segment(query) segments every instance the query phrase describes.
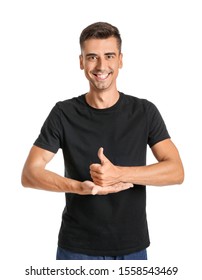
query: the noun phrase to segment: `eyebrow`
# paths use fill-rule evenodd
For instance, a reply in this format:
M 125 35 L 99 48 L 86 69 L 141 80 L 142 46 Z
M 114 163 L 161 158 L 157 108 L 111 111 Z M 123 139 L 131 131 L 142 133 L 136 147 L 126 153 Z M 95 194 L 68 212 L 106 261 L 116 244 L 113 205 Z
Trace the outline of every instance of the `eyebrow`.
M 94 53 L 89 53 L 85 55 L 87 56 L 86 57 L 94 56 L 98 55 Z
M 116 53 L 114 52 L 107 52 L 109 53 L 105 53 L 105 55 L 112 55 L 116 56 Z
M 85 55 L 87 56 L 85 57 L 95 56 L 99 55 L 95 53 L 89 53 Z M 103 55 L 112 55 L 116 56 L 116 53 L 114 52 L 108 52 Z

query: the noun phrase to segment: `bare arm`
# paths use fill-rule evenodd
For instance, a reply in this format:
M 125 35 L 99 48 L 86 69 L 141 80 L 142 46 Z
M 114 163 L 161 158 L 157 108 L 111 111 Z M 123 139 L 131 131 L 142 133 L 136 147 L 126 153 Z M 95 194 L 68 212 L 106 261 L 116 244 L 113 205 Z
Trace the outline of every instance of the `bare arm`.
M 50 191 L 63 192 L 69 191 L 79 186 L 79 182 L 65 178 L 55 173 L 45 169 L 47 164 L 51 161 L 55 154 L 46 150 L 40 148 L 35 146 L 34 145 L 31 149 L 27 159 L 24 166 L 22 173 L 22 185 L 25 187 L 29 187 L 33 188 L 46 190 Z
M 104 156 L 102 148 L 99 150 L 98 155 L 101 161 L 101 164 L 92 164 L 90 167 L 91 176 L 94 182 L 102 186 L 122 181 L 140 185 L 151 185 L 160 186 L 178 184 L 182 184 L 184 177 L 184 172 L 182 163 L 177 149 L 171 140 L 167 139 L 156 144 L 152 147 L 152 151 L 154 155 L 158 161 L 158 163 L 153 164 L 146 166 L 122 167 L 113 165 L 108 159 Z
M 63 177 L 51 171 L 45 169 L 47 164 L 51 161 L 55 154 L 53 153 L 35 146 L 33 146 L 29 154 L 24 166 L 22 173 L 22 185 L 25 187 L 29 187 L 43 190 L 59 192 L 68 192 L 75 193 L 83 195 L 91 194 L 95 195 L 96 194 L 104 195 L 110 193 L 118 192 L 129 188 L 133 186 L 130 184 L 116 184 L 113 186 L 109 186 L 105 188 L 101 187 L 90 181 L 81 182 L 79 181 Z
M 135 184 L 146 185 L 163 186 L 167 185 L 182 184 L 184 177 L 184 172 L 181 160 L 177 149 L 170 139 L 168 139 L 158 143 L 152 147 L 152 151 L 154 155 L 158 161 L 158 163 L 152 164 L 147 166 L 130 168 L 126 170 L 122 169 L 123 175 L 121 176 L 125 177 L 126 181 L 134 181 Z

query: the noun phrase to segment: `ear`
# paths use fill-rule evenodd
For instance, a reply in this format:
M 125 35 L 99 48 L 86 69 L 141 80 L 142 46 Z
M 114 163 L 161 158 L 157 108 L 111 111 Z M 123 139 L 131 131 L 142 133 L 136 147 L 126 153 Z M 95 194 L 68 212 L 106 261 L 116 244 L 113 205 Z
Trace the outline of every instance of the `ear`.
M 119 68 L 120 70 L 123 66 L 123 54 L 121 52 L 119 55 Z
M 83 70 L 84 69 L 83 62 L 83 56 L 81 55 L 79 56 L 80 64 L 80 69 Z

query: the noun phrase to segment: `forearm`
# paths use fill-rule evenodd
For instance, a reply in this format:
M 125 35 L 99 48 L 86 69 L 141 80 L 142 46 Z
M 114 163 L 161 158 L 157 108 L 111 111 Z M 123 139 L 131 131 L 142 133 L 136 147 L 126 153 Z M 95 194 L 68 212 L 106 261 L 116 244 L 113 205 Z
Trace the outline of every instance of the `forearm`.
M 183 180 L 184 175 L 183 172 L 183 168 L 180 162 L 167 161 L 163 161 L 150 165 L 146 166 L 124 167 L 118 167 L 119 171 L 119 180 L 124 182 L 128 182 L 139 185 L 146 185 L 163 186 L 168 185 L 181 184 Z
M 31 170 L 27 169 L 29 168 L 23 170 L 22 177 L 22 184 L 24 187 L 28 187 L 38 189 L 56 192 L 78 192 L 81 182 L 71 179 L 63 177 L 53 172 L 39 167 L 36 167 Z
M 127 183 L 119 183 L 112 185 L 114 186 L 103 187 L 96 185 L 91 181 L 86 181 L 82 182 L 75 180 L 63 177 L 57 174 L 47 170 L 39 168 L 35 168 L 30 171 L 25 168 L 22 174 L 22 184 L 24 187 L 28 187 L 36 189 L 51 191 L 58 192 L 75 193 L 81 195 L 96 195 L 94 194 L 102 195 L 106 195 L 110 193 L 116 193 L 127 189 L 133 187 L 133 184 Z
M 32 188 L 50 191 L 59 192 L 73 193 L 81 195 L 96 195 L 94 194 L 102 195 L 106 195 L 106 194 L 119 192 L 127 189 L 133 187 L 133 184 L 120 182 L 116 184 L 109 185 L 105 188 L 99 185 L 97 185 L 93 182 L 88 180 L 83 181 L 83 182 L 63 177 L 53 172 L 46 169 L 47 165 L 54 156 L 54 153 L 48 151 L 35 146 L 33 146 L 25 163 L 22 173 L 21 181 L 23 186 Z

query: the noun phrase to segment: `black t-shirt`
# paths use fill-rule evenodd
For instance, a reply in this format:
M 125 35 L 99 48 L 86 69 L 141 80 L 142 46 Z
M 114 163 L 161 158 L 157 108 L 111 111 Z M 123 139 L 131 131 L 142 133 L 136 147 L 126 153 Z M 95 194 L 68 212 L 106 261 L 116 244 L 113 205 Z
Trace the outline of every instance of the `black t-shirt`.
M 146 165 L 146 153 L 147 145 L 152 146 L 158 142 L 170 137 L 163 120 L 155 105 L 145 99 L 141 99 L 121 93 L 118 101 L 114 106 L 104 109 L 96 109 L 89 106 L 86 102 L 84 95 L 61 102 L 57 103 L 50 113 L 43 126 L 41 132 L 34 145 L 55 153 L 61 148 L 63 152 L 65 167 L 65 177 L 82 181 L 91 180 L 89 169 L 89 165 L 98 162 L 97 152 L 100 147 L 104 147 L 104 153 L 113 164 L 121 166 L 142 166 Z M 106 195 L 81 195 L 70 193 L 66 193 L 66 205 L 63 212 L 58 244 L 62 248 L 90 255 L 120 255 L 127 254 L 147 248 L 150 244 L 146 216 L 146 191 L 145 186 L 136 185 L 130 189 L 118 193 Z

